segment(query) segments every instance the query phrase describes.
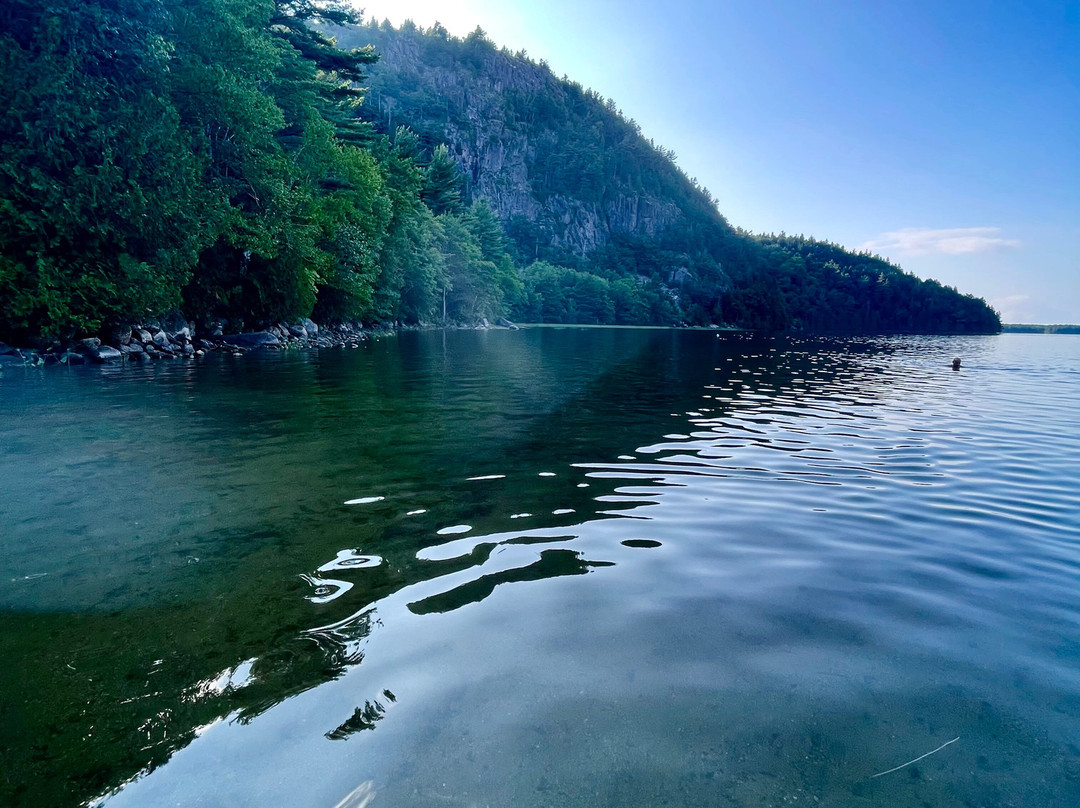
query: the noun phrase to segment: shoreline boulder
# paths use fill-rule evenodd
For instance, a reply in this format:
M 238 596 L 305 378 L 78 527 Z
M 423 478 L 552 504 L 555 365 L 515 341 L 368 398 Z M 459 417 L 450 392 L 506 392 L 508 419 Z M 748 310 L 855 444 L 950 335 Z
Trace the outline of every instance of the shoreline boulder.
M 244 349 L 252 349 L 269 346 L 277 346 L 281 344 L 280 338 L 268 331 L 261 331 L 259 332 L 250 332 L 224 335 L 219 338 L 221 342 Z
M 104 345 L 89 353 L 90 357 L 95 363 L 104 364 L 118 362 L 122 361 L 124 356 L 121 351 L 110 346 Z

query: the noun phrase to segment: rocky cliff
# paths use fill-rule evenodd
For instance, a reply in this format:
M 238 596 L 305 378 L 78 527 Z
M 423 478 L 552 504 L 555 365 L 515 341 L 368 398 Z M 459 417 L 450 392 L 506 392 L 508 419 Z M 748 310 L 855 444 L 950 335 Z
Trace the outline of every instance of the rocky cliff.
M 430 144 L 446 142 L 466 179 L 466 197 L 486 199 L 520 242 L 531 243 L 535 258 L 546 252 L 583 256 L 609 244 L 618 236 L 654 240 L 696 212 L 711 211 L 712 227 L 728 227 L 705 194 L 679 172 L 664 151 L 645 140 L 635 124 L 618 116 L 613 104 L 571 82 L 556 78 L 549 68 L 496 48 L 479 34 L 460 41 L 407 28 L 365 26 L 335 32 L 340 44 L 350 46 L 373 44 L 381 58 L 371 71 L 365 114 L 380 130 L 391 134 L 399 124 L 408 125 Z

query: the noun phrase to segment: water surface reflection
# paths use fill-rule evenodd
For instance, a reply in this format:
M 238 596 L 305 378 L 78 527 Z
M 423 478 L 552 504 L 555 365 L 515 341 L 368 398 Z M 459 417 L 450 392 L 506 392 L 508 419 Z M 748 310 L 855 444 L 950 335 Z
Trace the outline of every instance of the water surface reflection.
M 23 495 L 0 511 L 18 539 L 4 545 L 2 652 L 27 663 L 2 675 L 6 790 L 14 804 L 76 804 L 151 771 L 105 801 L 110 805 L 334 805 L 353 792 L 378 805 L 774 804 L 797 799 L 837 805 L 1075 804 L 1080 795 L 1076 729 L 1078 474 L 1064 460 L 1080 448 L 1069 413 L 1077 392 L 1078 341 L 1036 342 L 1005 338 L 779 341 L 713 333 L 543 329 L 530 332 L 411 334 L 354 352 L 218 362 L 143 379 L 78 374 L 35 377 L 3 389 L 5 412 L 29 419 L 32 399 L 47 391 L 43 431 L 16 417 L 10 450 L 21 472 L 0 474 Z M 870 778 L 958 735 L 961 741 L 888 777 Z M 29 481 L 58 475 L 57 482 L 32 500 Z

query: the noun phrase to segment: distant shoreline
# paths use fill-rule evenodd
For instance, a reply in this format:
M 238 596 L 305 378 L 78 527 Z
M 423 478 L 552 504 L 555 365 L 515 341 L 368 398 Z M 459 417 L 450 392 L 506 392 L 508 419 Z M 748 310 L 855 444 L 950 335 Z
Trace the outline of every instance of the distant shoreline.
M 1080 324 L 1036 324 L 1011 323 L 1002 325 L 1002 333 L 1058 334 L 1080 334 Z

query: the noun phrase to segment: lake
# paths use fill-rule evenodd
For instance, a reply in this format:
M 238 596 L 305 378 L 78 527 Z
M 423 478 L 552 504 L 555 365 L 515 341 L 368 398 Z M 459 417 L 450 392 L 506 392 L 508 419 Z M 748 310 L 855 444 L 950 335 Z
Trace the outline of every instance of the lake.
M 348 350 L 294 351 L 135 366 L 2 370 L 0 393 L 0 801 L 4 806 L 289 806 L 319 808 L 474 806 L 1078 806 L 1080 798 L 1080 336 L 773 338 L 705 331 L 542 327 L 515 331 L 407 331 Z

